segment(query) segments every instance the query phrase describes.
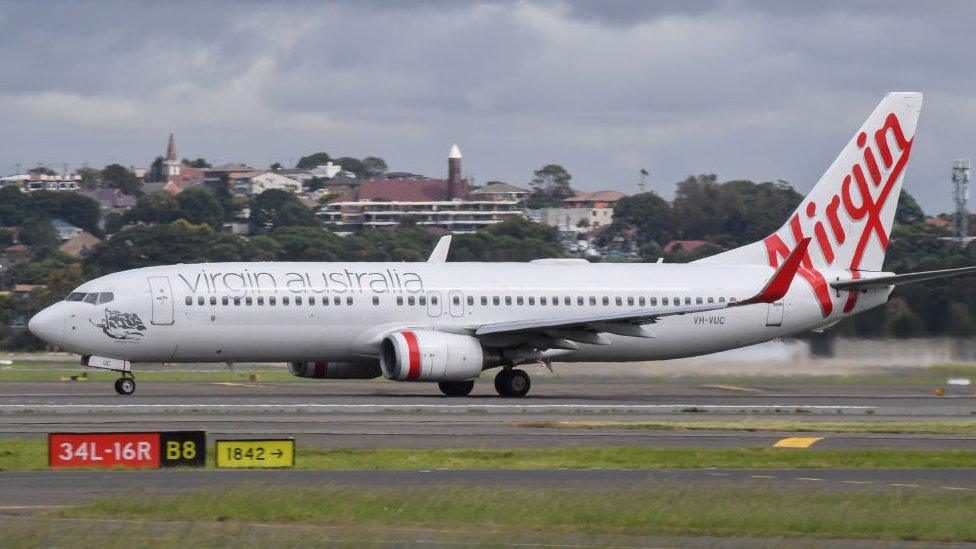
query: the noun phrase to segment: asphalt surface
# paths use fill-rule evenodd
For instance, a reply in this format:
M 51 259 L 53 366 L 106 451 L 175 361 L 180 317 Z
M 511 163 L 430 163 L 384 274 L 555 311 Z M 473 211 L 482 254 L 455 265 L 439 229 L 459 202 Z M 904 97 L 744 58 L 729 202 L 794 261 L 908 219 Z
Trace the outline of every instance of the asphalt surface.
M 55 431 L 205 429 L 213 436 L 294 436 L 300 445 L 319 447 L 407 447 L 412 448 L 473 447 L 620 446 L 705 447 L 769 446 L 796 433 L 761 431 L 683 431 L 610 428 L 527 428 L 526 421 L 636 421 L 740 419 L 877 421 L 892 420 L 962 421 L 976 419 L 976 399 L 971 388 L 956 388 L 943 397 L 935 397 L 930 387 L 903 385 L 814 385 L 793 384 L 740 386 L 692 384 L 538 382 L 527 399 L 504 399 L 495 395 L 490 383 L 479 382 L 471 398 L 440 397 L 434 384 L 313 380 L 291 383 L 140 383 L 136 395 L 118 396 L 107 382 L 0 382 L 0 436 L 40 437 Z M 976 437 L 954 435 L 802 433 L 822 438 L 814 447 L 825 449 L 920 449 L 925 450 L 976 449 Z

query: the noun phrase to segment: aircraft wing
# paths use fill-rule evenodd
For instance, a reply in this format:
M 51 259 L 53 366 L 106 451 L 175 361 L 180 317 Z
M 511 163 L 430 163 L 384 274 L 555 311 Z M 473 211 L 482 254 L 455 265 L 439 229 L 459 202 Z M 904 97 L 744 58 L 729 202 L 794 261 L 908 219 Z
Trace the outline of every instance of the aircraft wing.
M 475 332 L 476 336 L 483 337 L 505 335 L 538 335 L 548 339 L 551 347 L 574 348 L 573 342 L 596 344 L 609 344 L 599 334 L 603 332 L 626 336 L 650 338 L 654 335 L 642 325 L 655 323 L 662 317 L 704 312 L 758 303 L 772 303 L 784 298 L 806 253 L 810 238 L 806 238 L 795 248 L 758 293 L 746 300 L 738 301 L 654 308 L 583 315 L 575 317 L 561 317 L 510 321 L 480 325 Z
M 893 285 L 912 283 L 942 278 L 959 276 L 976 273 L 976 266 L 967 267 L 893 275 L 870 278 L 831 282 L 830 286 L 839 290 L 849 290 L 853 291 L 864 289 L 885 287 Z

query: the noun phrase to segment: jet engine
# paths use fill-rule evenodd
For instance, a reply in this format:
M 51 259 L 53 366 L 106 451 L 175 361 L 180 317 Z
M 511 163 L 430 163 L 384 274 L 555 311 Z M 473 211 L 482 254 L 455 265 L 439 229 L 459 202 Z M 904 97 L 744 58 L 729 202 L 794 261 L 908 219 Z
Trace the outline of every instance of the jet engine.
M 476 378 L 482 370 L 496 366 L 502 362 L 498 352 L 490 348 L 483 347 L 479 340 L 470 336 L 423 330 L 394 332 L 383 340 L 381 348 L 380 363 L 383 375 L 389 379 L 400 381 L 461 381 Z
M 289 372 L 296 377 L 324 379 L 371 379 L 381 376 L 381 370 L 378 362 L 290 362 L 288 366 Z

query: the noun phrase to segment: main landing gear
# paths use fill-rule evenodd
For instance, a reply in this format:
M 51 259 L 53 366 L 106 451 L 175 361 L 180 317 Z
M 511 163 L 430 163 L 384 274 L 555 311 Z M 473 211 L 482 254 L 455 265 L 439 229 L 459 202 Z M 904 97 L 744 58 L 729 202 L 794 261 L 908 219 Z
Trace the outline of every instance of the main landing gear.
M 503 368 L 496 376 L 494 382 L 496 390 L 500 396 L 516 398 L 525 396 L 529 391 L 531 386 L 531 382 L 528 374 L 522 370 L 511 368 Z
M 470 380 L 466 381 L 457 381 L 441 382 L 437 384 L 444 395 L 451 397 L 460 397 L 469 395 L 473 389 L 474 385 L 474 380 Z
M 123 376 L 115 381 L 115 391 L 121 395 L 130 395 L 135 392 L 136 384 L 134 378 L 130 373 L 127 377 L 123 372 Z

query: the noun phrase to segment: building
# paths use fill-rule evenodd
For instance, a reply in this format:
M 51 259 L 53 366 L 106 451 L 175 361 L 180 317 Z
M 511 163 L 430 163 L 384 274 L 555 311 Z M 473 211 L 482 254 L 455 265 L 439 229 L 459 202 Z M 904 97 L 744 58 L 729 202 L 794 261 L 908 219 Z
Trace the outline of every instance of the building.
M 84 232 L 81 228 L 75 226 L 63 220 L 55 218 L 51 223 L 57 232 L 60 240 L 67 240 L 80 235 Z
M 34 173 L 27 173 L 8 176 L 0 178 L 0 186 L 16 186 L 24 192 L 31 192 L 40 190 L 55 191 L 75 191 L 80 189 L 81 176 L 76 174 L 64 175 L 46 175 Z
M 244 197 L 250 197 L 271 189 L 282 190 L 296 194 L 301 192 L 303 185 L 300 181 L 273 171 L 262 171 L 239 174 L 229 182 L 231 191 L 235 196 Z
M 567 208 L 544 208 L 539 210 L 539 222 L 556 228 L 562 232 L 586 233 L 611 224 L 613 219 L 613 208 Z
M 109 188 L 100 188 L 98 189 L 82 189 L 75 192 L 80 195 L 85 196 L 94 200 L 99 203 L 102 217 L 110 213 L 121 213 L 129 209 L 135 205 L 136 198 L 117 189 Z
M 503 182 L 492 182 L 482 187 L 470 191 L 469 195 L 471 199 L 479 200 L 500 201 L 520 201 L 525 199 L 530 194 L 529 190 L 516 187 Z
M 162 191 L 175 195 L 204 183 L 206 170 L 184 165 L 177 157 L 174 134 L 169 134 L 166 155 L 162 162 L 158 181 L 153 181 L 145 183 L 142 188 L 143 192 L 149 194 Z
M 340 232 L 351 232 L 367 227 L 390 227 L 399 225 L 408 218 L 420 226 L 441 228 L 454 233 L 473 232 L 511 218 L 525 216 L 517 200 L 480 200 L 469 196 L 467 180 L 461 176 L 462 158 L 458 145 L 452 145 L 448 159 L 448 176 L 445 180 L 417 177 L 406 179 L 382 179 L 346 181 L 341 191 L 341 196 L 323 207 L 318 213 L 326 222 L 336 225 Z
M 310 174 L 314 177 L 331 179 L 339 176 L 343 171 L 342 167 L 333 163 L 332 161 L 328 161 L 326 164 L 317 166 L 310 170 Z
M 614 208 L 619 200 L 626 197 L 626 194 L 616 191 L 598 191 L 594 192 L 580 192 L 576 196 L 569 198 L 563 200 L 563 208 Z
M 81 233 L 67 240 L 58 247 L 59 251 L 75 258 L 81 258 L 87 256 L 94 247 L 102 241 L 86 231 L 82 231 Z

